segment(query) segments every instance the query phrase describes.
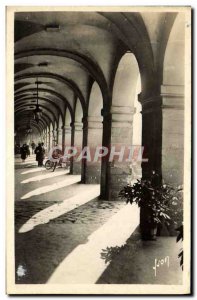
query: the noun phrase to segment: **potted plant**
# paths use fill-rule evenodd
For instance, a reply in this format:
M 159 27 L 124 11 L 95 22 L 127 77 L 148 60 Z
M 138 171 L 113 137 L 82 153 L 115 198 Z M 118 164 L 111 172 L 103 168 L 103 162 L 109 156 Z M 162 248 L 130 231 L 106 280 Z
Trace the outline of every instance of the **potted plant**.
M 128 185 L 123 188 L 119 193 L 119 197 L 126 199 L 126 202 L 131 204 L 136 203 L 140 208 L 140 224 L 141 234 L 143 239 L 154 240 L 156 239 L 157 230 L 159 225 L 165 224 L 168 226 L 170 225 L 169 204 L 174 195 L 175 190 L 172 186 L 163 183 L 160 179 L 159 175 L 153 171 L 150 179 L 139 179 L 132 185 Z

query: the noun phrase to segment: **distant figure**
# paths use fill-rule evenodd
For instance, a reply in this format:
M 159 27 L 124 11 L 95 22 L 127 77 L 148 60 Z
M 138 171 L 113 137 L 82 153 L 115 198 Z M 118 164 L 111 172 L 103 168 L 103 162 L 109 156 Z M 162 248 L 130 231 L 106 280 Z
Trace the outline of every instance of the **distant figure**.
M 21 156 L 22 162 L 25 162 L 25 160 L 27 157 L 28 153 L 28 149 L 26 143 L 24 143 L 22 147 L 20 149 Z
M 34 141 L 32 141 L 31 145 L 32 151 L 32 155 L 34 152 L 36 147 L 36 143 L 35 145 Z
M 41 144 L 41 145 L 43 148 L 45 152 L 45 147 L 43 141 Z
M 20 154 L 20 144 L 15 144 L 15 154 Z
M 38 167 L 41 166 L 43 166 L 43 163 L 45 151 L 44 146 L 41 145 L 44 143 L 39 143 L 35 150 L 36 157 L 36 161 L 38 161 Z
M 30 152 L 29 145 L 27 145 L 27 155 L 30 156 Z

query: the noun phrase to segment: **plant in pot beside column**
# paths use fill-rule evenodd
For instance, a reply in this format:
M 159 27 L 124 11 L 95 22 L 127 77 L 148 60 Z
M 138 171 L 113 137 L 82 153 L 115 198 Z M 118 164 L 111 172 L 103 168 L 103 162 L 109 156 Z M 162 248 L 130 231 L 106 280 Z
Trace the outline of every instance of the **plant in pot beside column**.
M 174 189 L 169 185 L 162 183 L 158 174 L 153 171 L 150 179 L 142 179 L 138 180 L 132 185 L 127 185 L 120 191 L 119 196 L 121 198 L 126 199 L 126 202 L 131 204 L 136 203 L 140 208 L 140 227 L 142 239 L 149 240 L 155 240 L 157 232 L 158 226 L 164 224 L 169 225 L 170 218 L 169 213 L 169 208 L 168 204 L 173 194 Z

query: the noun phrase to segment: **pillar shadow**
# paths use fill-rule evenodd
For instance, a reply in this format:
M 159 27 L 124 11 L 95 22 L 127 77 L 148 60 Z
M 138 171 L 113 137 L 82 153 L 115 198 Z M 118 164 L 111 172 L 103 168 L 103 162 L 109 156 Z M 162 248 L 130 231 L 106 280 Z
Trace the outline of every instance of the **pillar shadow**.
M 21 217 L 26 220 L 30 217 L 35 214 L 35 210 L 38 210 L 38 203 L 32 204 L 32 207 L 27 207 L 25 202 L 18 212 L 21 215 L 17 217 L 17 211 L 16 213 L 15 252 L 16 278 L 16 283 L 21 284 L 41 284 L 46 283 L 57 267 L 65 258 L 71 252 L 80 244 L 86 243 L 89 235 L 96 230 L 103 224 L 114 214 L 114 210 L 118 210 L 119 206 L 115 203 L 110 204 L 96 199 L 94 199 L 89 202 L 51 221 L 47 224 L 37 226 L 34 230 L 24 233 L 18 233 Z M 39 203 L 43 208 L 43 202 Z M 20 272 L 21 268 L 24 272 Z M 44 204 L 47 208 L 47 203 Z

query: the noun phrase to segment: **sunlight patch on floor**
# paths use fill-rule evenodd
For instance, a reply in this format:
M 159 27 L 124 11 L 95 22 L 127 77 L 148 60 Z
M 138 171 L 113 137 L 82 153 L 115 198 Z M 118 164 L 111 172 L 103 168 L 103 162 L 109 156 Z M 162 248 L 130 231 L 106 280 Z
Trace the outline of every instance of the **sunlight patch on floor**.
M 26 158 L 26 159 L 23 163 L 21 158 L 15 158 L 15 163 L 19 163 L 23 164 L 32 162 L 36 162 L 36 157 L 35 156 L 31 157 Z
M 37 213 L 33 216 L 19 229 L 19 233 L 24 233 L 33 230 L 35 226 L 48 223 L 49 221 L 58 217 L 82 205 L 86 203 L 99 196 L 100 194 L 100 185 L 88 185 L 84 191 L 79 194 L 76 195 L 65 200 L 64 201 L 50 206 Z
M 29 163 L 25 165 L 25 168 L 28 168 L 37 166 L 37 162 L 34 162 L 30 164 Z
M 49 185 L 38 188 L 28 193 L 21 197 L 22 201 L 24 199 L 27 199 L 33 196 L 39 195 L 56 190 L 73 184 L 81 181 L 81 175 L 71 175 L 67 177 L 66 178 L 66 179 L 56 183 Z
M 20 175 L 23 175 L 36 172 L 45 171 L 46 171 L 46 169 L 42 167 L 39 168 L 30 170 L 20 173 L 22 174 Z
M 47 283 L 54 284 L 93 284 L 97 281 L 108 265 L 109 264 L 105 264 L 105 260 L 101 259 L 101 253 L 104 248 L 111 247 L 120 246 L 124 245 L 127 240 L 131 235 L 139 224 L 139 209 L 137 205 L 132 205 L 128 204 L 112 217 L 102 226 L 97 230 L 90 235 L 86 244 L 82 244 L 76 247 L 62 262 L 56 269 L 52 275 L 49 279 Z
M 69 172 L 68 170 L 64 171 L 66 170 L 62 171 L 58 171 L 54 172 L 50 171 L 50 173 L 42 175 L 40 175 L 33 177 L 27 179 L 22 181 L 21 183 L 25 183 L 23 184 L 36 181 L 40 181 L 46 179 L 56 177 L 62 175 L 68 174 Z

